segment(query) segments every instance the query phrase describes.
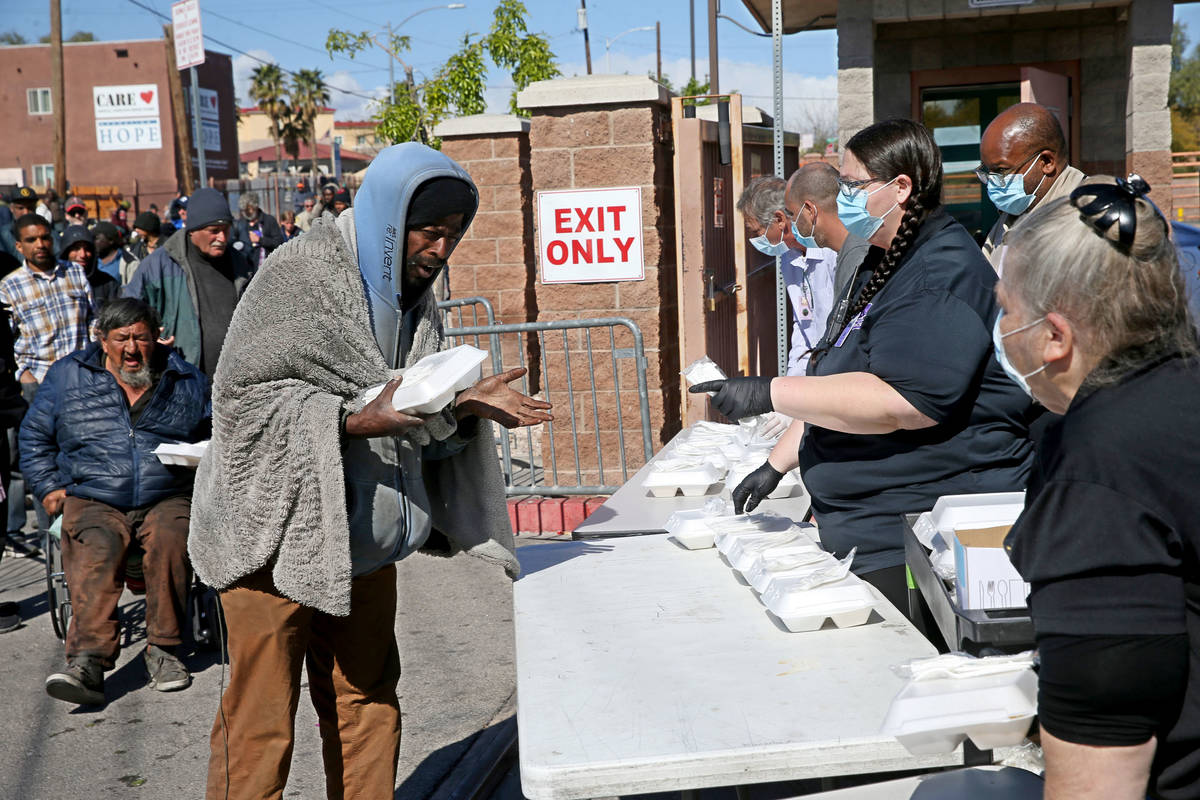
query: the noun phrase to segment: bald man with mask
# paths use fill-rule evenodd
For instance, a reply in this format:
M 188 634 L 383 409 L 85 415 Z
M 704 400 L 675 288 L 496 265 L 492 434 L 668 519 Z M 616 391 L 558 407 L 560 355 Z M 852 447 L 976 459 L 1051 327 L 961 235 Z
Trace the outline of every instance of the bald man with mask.
M 1001 213 L 986 239 L 982 249 L 985 256 L 1000 273 L 1005 237 L 1021 216 L 1042 202 L 1069 195 L 1085 178 L 1084 173 L 1067 164 L 1067 144 L 1058 120 L 1048 108 L 1034 103 L 1018 103 L 1000 113 L 985 130 L 981 140 L 981 165 L 975 172 L 986 188 L 988 197 Z

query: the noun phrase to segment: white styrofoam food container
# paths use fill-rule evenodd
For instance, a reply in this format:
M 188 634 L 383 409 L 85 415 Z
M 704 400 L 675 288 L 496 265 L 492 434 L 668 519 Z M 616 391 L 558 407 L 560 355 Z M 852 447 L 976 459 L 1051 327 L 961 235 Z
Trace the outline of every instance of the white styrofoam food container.
M 734 518 L 730 516 L 712 516 L 702 509 L 676 511 L 669 517 L 664 526 L 665 530 L 680 544 L 690 550 L 704 549 L 713 547 L 715 533 L 708 523 L 712 520 Z
M 700 383 L 715 380 L 722 380 L 727 377 L 721 368 L 707 356 L 703 356 L 686 366 L 681 373 L 690 386 Z
M 909 682 L 893 700 L 882 729 L 884 734 L 893 736 L 913 755 L 951 753 L 967 736 L 981 750 L 1017 745 L 1024 739 L 1037 709 L 1037 676 L 1030 668 L 1001 674 L 962 678 L 947 678 Z
M 760 514 L 740 515 L 730 519 L 720 519 L 709 522 L 715 533 L 714 543 L 721 555 L 727 555 L 731 547 L 742 538 L 754 538 L 769 533 L 775 533 L 791 529 L 795 525 L 788 517 L 766 513 Z
M 776 532 L 765 533 L 759 536 L 741 536 L 732 541 L 730 545 L 723 554 L 731 567 L 739 573 L 743 573 L 749 569 L 758 558 L 761 553 L 766 549 L 799 541 L 808 541 L 798 527 L 792 526 L 785 530 Z
M 687 470 L 651 471 L 643 480 L 642 485 L 653 497 L 660 498 L 674 497 L 678 491 L 687 497 L 704 495 L 712 485 L 720 480 L 721 474 L 715 467 L 706 464 Z
M 827 619 L 831 619 L 837 627 L 842 628 L 865 624 L 875 604 L 875 598 L 868 585 L 851 573 L 838 581 L 808 589 L 797 589 L 795 585 L 805 577 L 799 576 L 772 580 L 760 596 L 763 603 L 791 632 L 813 631 L 821 627 Z
M 197 467 L 208 447 L 209 440 L 196 443 L 162 443 L 153 451 L 161 463 L 173 466 Z
M 798 549 L 792 552 L 788 561 L 772 560 L 760 553 L 743 575 L 747 583 L 761 594 L 770 586 L 773 581 L 805 576 L 817 570 L 833 565 L 836 561 L 831 554 L 814 545 L 805 550 Z M 785 567 L 774 566 L 781 563 L 789 564 Z M 783 550 L 787 545 L 774 549 Z
M 414 414 L 432 414 L 438 412 L 449 404 L 457 393 L 472 386 L 479 381 L 482 375 L 482 364 L 488 355 L 486 351 L 467 345 L 462 345 L 428 355 L 402 371 L 403 381 L 393 394 L 393 406 L 398 412 Z M 380 394 L 386 384 L 381 384 L 366 391 L 363 396 L 364 403 L 368 403 Z
M 931 524 L 949 542 L 948 534 L 960 528 L 984 528 L 1002 525 L 1012 525 L 1023 510 L 1025 496 L 1023 492 L 989 493 L 943 496 L 937 500 L 931 513 Z

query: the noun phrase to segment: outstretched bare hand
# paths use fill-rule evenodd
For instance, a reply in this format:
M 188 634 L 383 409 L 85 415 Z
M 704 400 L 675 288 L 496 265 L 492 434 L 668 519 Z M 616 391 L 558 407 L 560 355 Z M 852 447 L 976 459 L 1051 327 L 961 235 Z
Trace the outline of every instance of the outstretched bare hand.
M 458 395 L 455 409 L 457 418 L 472 415 L 492 420 L 507 428 L 530 426 L 553 420 L 553 416 L 547 412 L 553 407 L 550 403 L 530 397 L 512 388 L 509 384 L 523 377 L 527 372 L 526 368 L 519 367 L 483 379 Z
M 400 436 L 423 424 L 423 420 L 419 417 L 396 411 L 392 404 L 393 395 L 402 382 L 402 378 L 395 378 L 387 383 L 378 396 L 364 406 L 362 410 L 347 417 L 345 424 L 346 435 L 352 438 L 373 438 L 387 436 Z

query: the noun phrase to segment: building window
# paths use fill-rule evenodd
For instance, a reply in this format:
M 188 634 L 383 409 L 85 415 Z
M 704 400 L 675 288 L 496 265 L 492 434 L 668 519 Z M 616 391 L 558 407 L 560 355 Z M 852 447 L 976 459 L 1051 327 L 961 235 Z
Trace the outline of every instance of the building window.
M 36 164 L 32 166 L 33 180 L 32 182 L 34 187 L 42 187 L 54 184 L 54 164 Z
M 358 135 L 356 143 L 359 146 L 363 146 L 367 144 L 367 135 Z
M 51 94 L 49 88 L 33 88 L 27 90 L 27 95 L 28 113 L 32 115 L 43 115 L 52 113 L 51 102 Z
M 340 146 L 343 144 L 343 136 L 338 135 L 333 137 L 334 143 Z

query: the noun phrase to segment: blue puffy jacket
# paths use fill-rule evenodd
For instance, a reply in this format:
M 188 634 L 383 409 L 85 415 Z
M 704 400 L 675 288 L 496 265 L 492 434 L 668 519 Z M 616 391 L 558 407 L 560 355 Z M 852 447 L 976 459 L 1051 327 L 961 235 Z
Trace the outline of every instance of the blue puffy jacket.
M 193 470 L 166 466 L 152 452 L 161 442 L 193 442 L 208 438 L 212 422 L 209 379 L 173 351 L 169 352 L 165 369 L 136 425 L 131 427 L 127 402 L 114 377 L 101 364 L 102 348 L 97 341 L 82 349 L 57 361 L 48 371 L 20 428 L 20 465 L 35 497 L 41 499 L 56 489 L 64 488 L 68 495 L 96 500 L 122 510 L 144 507 L 192 490 Z

